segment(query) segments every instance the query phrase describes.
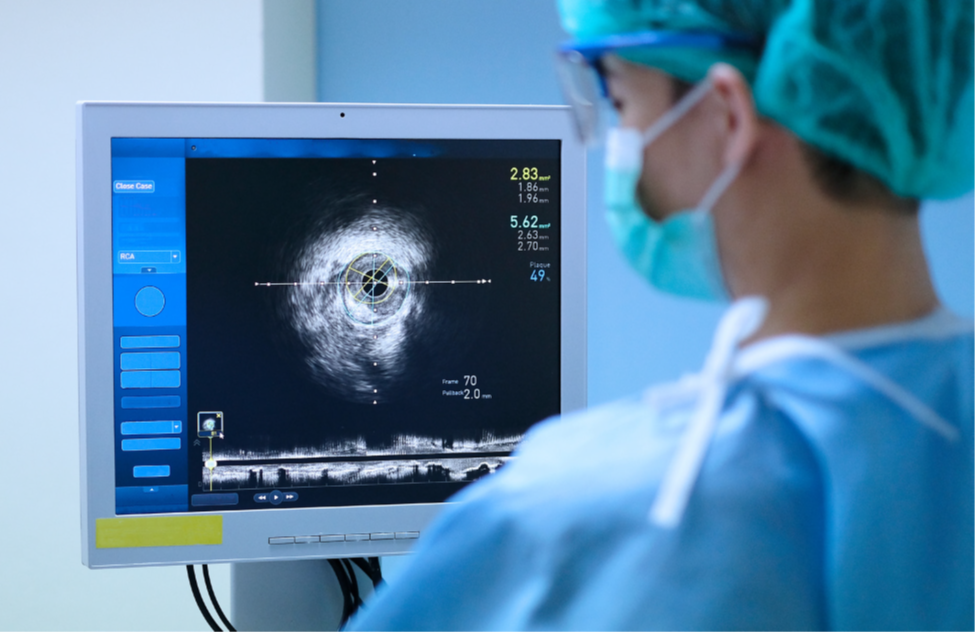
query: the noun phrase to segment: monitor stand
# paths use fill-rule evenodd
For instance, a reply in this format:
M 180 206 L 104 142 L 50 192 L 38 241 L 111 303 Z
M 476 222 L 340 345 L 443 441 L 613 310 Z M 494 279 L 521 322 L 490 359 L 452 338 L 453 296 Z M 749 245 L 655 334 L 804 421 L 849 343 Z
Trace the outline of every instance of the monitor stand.
M 237 563 L 231 565 L 231 606 L 230 621 L 240 631 L 259 630 L 338 630 L 343 608 L 343 598 L 337 579 L 328 560 L 313 560 Z M 373 593 L 372 583 L 357 566 L 356 574 L 361 596 L 365 599 Z

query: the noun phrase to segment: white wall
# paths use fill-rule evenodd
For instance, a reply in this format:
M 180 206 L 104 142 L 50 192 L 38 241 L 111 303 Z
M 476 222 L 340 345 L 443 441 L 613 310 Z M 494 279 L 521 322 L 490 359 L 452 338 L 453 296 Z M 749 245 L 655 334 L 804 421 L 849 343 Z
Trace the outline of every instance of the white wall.
M 262 7 L 260 0 L 0 0 L 0 337 L 0 547 L 0 629 L 205 629 L 205 623 L 195 608 L 182 567 L 92 571 L 81 566 L 78 472 L 74 161 L 74 103 L 78 100 L 192 100 L 259 101 L 263 98 Z M 212 574 L 225 610 L 229 610 L 229 573 L 224 566 Z
M 264 101 L 312 102 L 317 100 L 317 42 L 316 5 L 315 0 L 263 0 L 263 61 Z

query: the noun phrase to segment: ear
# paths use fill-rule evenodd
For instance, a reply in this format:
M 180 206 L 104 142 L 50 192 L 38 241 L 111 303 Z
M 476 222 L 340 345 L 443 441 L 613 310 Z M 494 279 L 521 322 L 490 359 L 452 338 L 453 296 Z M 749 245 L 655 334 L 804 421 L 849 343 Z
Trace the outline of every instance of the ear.
M 709 69 L 708 78 L 713 88 L 714 94 L 721 100 L 723 115 L 720 125 L 728 138 L 723 157 L 724 164 L 744 164 L 755 148 L 758 138 L 759 125 L 751 88 L 739 70 L 725 63 L 716 63 Z

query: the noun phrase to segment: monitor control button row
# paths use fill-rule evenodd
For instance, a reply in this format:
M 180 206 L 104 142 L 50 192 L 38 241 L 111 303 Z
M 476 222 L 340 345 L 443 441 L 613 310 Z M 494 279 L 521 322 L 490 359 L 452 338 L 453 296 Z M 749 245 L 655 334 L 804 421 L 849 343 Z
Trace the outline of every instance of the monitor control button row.
M 292 544 L 331 543 L 400 540 L 413 540 L 419 537 L 420 531 L 406 531 L 404 532 L 386 532 L 339 534 L 311 535 L 268 537 L 269 545 Z

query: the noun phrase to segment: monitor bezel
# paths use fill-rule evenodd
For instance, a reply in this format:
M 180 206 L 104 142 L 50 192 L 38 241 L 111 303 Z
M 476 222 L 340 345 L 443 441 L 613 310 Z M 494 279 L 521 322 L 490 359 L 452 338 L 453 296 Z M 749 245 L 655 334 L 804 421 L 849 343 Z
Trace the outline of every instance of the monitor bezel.
M 115 450 L 114 400 L 111 138 L 273 138 L 277 139 L 340 138 L 387 139 L 525 139 L 561 141 L 561 407 L 563 414 L 586 406 L 586 150 L 576 138 L 568 107 L 556 106 L 336 104 L 249 104 L 80 102 L 77 106 L 77 208 L 80 456 L 82 560 L 89 568 L 285 560 L 406 554 L 414 543 L 410 540 L 386 540 L 321 544 L 269 545 L 268 537 L 325 533 L 366 533 L 423 530 L 443 505 L 429 504 L 304 508 L 269 511 L 240 510 L 206 513 L 222 517 L 221 545 L 97 547 L 96 520 L 115 518 Z M 200 515 L 195 512 L 165 515 Z

